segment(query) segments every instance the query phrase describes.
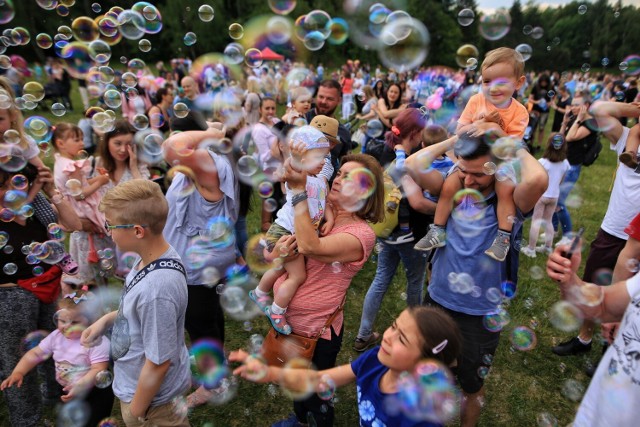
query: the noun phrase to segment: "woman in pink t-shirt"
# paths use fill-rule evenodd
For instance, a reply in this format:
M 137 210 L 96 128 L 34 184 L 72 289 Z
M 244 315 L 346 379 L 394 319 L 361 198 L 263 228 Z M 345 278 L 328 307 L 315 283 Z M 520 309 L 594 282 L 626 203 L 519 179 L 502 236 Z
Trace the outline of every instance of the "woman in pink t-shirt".
M 352 279 L 362 268 L 369 256 L 375 243 L 375 234 L 366 221 L 377 222 L 383 219 L 384 190 L 381 166 L 372 156 L 361 154 L 351 154 L 344 157 L 327 198 L 327 202 L 332 204 L 335 211 L 335 225 L 328 235 L 319 238 L 312 223 L 305 198 L 306 175 L 295 170 L 287 162 L 285 176 L 288 187 L 294 192 L 295 235 L 281 237 L 271 254 L 288 254 L 283 260 L 302 254 L 307 258 L 307 277 L 290 302 L 287 311 L 287 319 L 294 333 L 309 337 L 316 336 L 323 328 L 329 317 L 341 307 Z M 343 313 L 340 312 L 318 340 L 312 361 L 318 369 L 327 369 L 335 366 L 336 359 L 341 347 L 343 331 Z M 306 400 L 294 402 L 294 411 L 299 422 L 305 422 L 310 411 L 319 425 L 332 425 L 334 415 L 333 408 L 314 394 Z M 285 278 L 286 274 L 275 283 L 275 293 Z

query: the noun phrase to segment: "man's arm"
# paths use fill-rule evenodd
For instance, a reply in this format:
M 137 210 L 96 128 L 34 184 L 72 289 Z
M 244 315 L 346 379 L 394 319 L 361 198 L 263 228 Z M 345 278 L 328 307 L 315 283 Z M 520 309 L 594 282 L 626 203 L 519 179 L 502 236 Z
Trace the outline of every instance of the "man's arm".
M 614 144 L 619 140 L 622 134 L 623 127 L 618 119 L 622 117 L 627 117 L 632 118 L 640 116 L 640 105 L 634 103 L 630 104 L 617 102 L 603 101 L 596 101 L 591 107 L 589 111 L 591 115 L 593 115 L 597 122 L 600 129 L 603 129 L 603 134 Z
M 628 279 L 634 275 L 636 271 L 633 271 L 629 268 L 631 263 L 640 259 L 640 241 L 630 236 L 625 246 L 619 255 L 613 272 L 612 283 Z

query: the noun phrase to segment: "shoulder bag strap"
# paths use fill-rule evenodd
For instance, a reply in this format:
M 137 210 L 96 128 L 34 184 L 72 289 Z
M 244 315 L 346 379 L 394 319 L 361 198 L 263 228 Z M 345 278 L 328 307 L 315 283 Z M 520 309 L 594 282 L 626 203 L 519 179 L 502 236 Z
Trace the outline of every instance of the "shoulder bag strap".
M 333 321 L 339 313 L 343 310 L 345 302 L 346 302 L 346 293 L 341 303 L 333 313 L 328 319 L 323 327 L 318 334 L 314 337 L 316 340 L 320 338 L 328 327 L 330 327 Z

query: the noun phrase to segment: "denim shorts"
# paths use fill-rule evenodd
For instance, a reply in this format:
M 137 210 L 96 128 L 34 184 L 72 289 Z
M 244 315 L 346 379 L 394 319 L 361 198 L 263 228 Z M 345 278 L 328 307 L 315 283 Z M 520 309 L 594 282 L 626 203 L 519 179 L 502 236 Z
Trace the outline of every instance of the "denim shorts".
M 274 222 L 271 225 L 265 236 L 265 242 L 266 240 L 268 250 L 271 252 L 275 246 L 278 240 L 283 236 L 292 235 L 290 231 L 285 228 Z

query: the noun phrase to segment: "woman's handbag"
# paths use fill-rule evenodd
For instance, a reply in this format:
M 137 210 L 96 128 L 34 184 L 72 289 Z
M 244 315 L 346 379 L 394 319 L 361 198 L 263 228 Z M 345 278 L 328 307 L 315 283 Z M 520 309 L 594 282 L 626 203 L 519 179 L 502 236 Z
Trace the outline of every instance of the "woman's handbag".
M 306 337 L 292 333 L 288 335 L 280 334 L 272 327 L 265 338 L 262 347 L 262 355 L 269 366 L 277 366 L 282 367 L 290 360 L 294 358 L 303 358 L 310 361 L 313 356 L 317 342 L 327 328 L 330 327 L 334 319 L 343 309 L 346 298 L 345 298 L 337 309 L 328 319 L 321 330 L 313 337 Z
M 42 302 L 46 304 L 50 304 L 56 301 L 61 289 L 60 284 L 62 273 L 62 271 L 59 266 L 54 265 L 41 275 L 26 279 L 17 280 L 17 284 L 22 288 L 32 293 Z

